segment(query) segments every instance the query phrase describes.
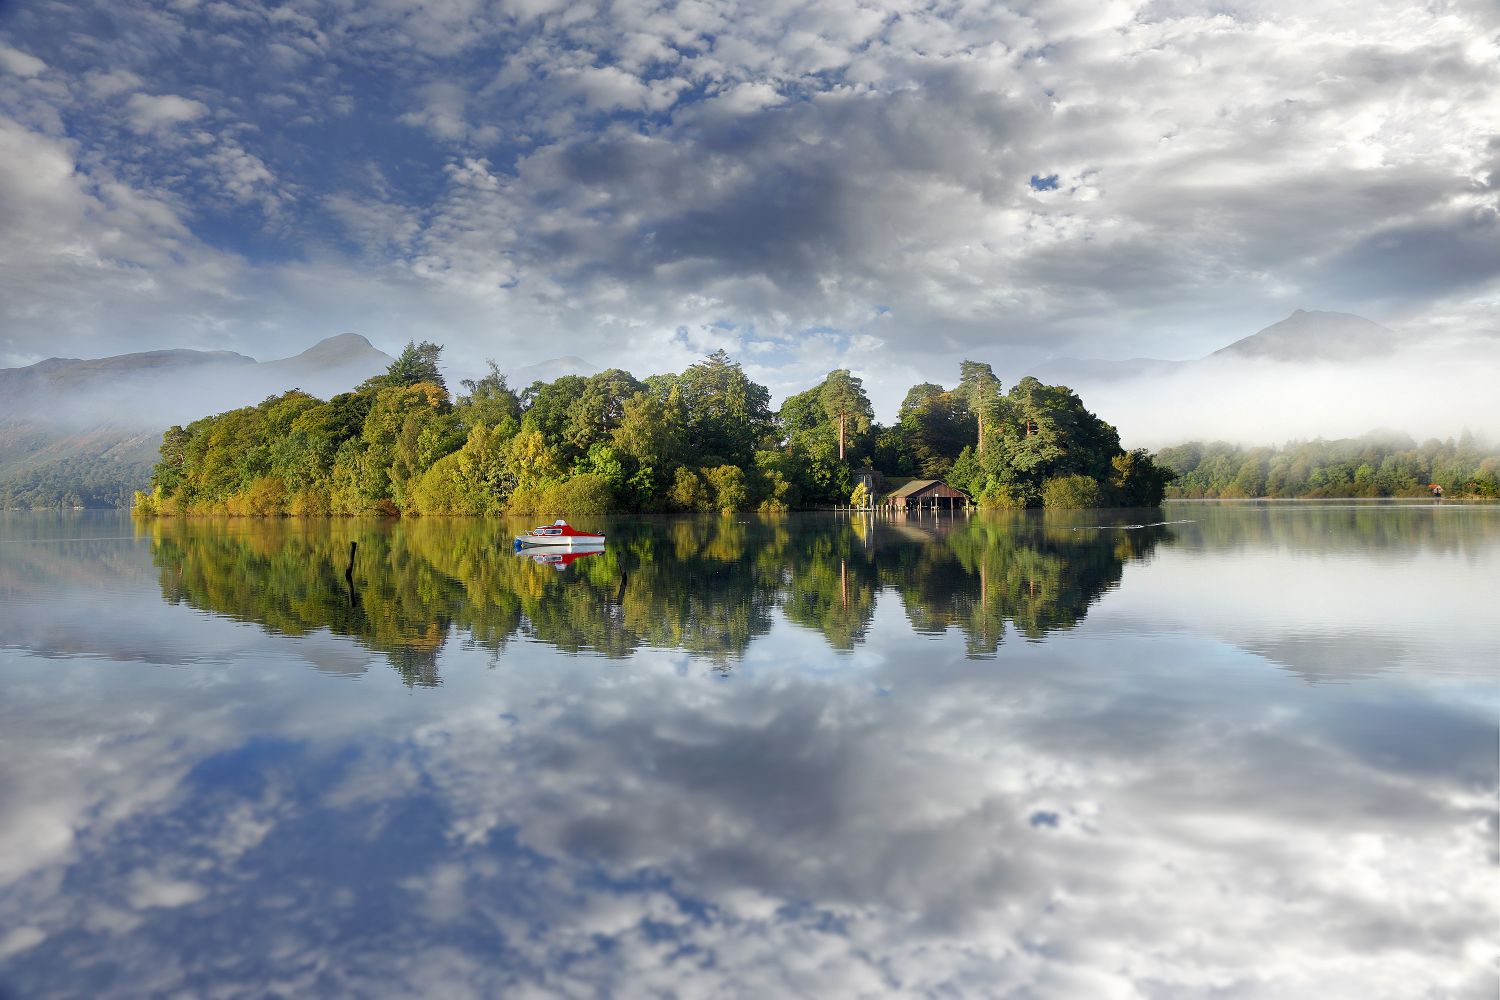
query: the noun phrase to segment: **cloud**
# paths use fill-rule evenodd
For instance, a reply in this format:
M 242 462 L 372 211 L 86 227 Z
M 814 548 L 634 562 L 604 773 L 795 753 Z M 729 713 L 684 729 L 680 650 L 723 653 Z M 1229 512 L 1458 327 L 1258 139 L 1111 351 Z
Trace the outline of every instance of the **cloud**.
M 208 113 L 208 108 L 199 101 L 175 95 L 150 95 L 138 93 L 132 95 L 126 102 L 126 111 L 132 125 L 138 132 L 151 132 L 165 130 L 197 119 Z
M 10 657 L 50 656 L 46 670 L 15 669 L 0 715 L 12 752 L 0 764 L 8 808 L 0 816 L 0 976 L 19 994 L 66 971 L 74 993 L 125 977 L 158 993 L 190 992 L 205 980 L 230 993 L 325 991 L 351 995 L 704 994 L 806 995 L 1235 993 L 1252 996 L 1372 991 L 1410 981 L 1449 994 L 1480 993 L 1493 983 L 1495 718 L 1484 669 L 1495 532 L 1441 532 L 1422 509 L 1390 523 L 1410 544 L 1397 568 L 1387 538 L 1329 532 L 1351 514 L 1328 509 L 1252 518 L 1208 511 L 1126 574 L 1080 628 L 1039 643 L 1006 642 L 994 661 L 970 661 L 957 634 L 915 634 L 897 589 L 880 592 L 864 646 L 830 662 L 824 640 L 774 613 L 728 679 L 682 653 L 648 647 L 623 660 L 564 655 L 539 643 L 511 644 L 497 661 L 481 644 L 445 643 L 441 687 L 411 691 L 385 666 L 352 683 L 307 667 L 360 649 L 328 634 L 297 638 L 161 601 L 152 548 L 115 539 L 23 544 L 0 565 L 17 600 L 0 606 Z M 1315 691 L 1248 645 L 1326 635 L 1330 609 L 1386 670 Z M 1233 555 L 1236 588 L 1202 585 Z M 1432 669 L 1437 647 L 1454 654 L 1454 676 Z M 1375 639 L 1414 642 L 1396 661 Z M 1399 631 L 1382 624 L 1430 604 Z
M 85 85 L 95 97 L 105 99 L 141 88 L 144 83 L 141 77 L 127 70 L 118 68 L 110 71 L 93 71 L 85 75 Z
M 9 72 L 21 77 L 34 77 L 40 74 L 47 68 L 47 64 L 34 56 L 0 42 L 0 66 Z
M 436 138 L 451 140 L 460 139 L 467 135 L 469 128 L 465 118 L 466 91 L 453 83 L 437 82 L 420 87 L 417 95 L 422 103 L 421 109 L 402 115 L 398 120 L 405 124 L 427 129 Z
M 83 56 L 99 39 L 55 43 L 31 14 L 17 13 L 12 34 L 47 71 L 8 79 L 11 116 L 39 129 L 69 127 L 80 169 L 165 199 L 204 246 L 246 260 L 237 278 L 276 319 L 244 311 L 231 296 L 207 313 L 200 298 L 155 297 L 155 325 L 114 329 L 121 342 L 192 335 L 209 320 L 228 346 L 248 347 L 272 328 L 286 351 L 363 313 L 307 279 L 336 274 L 330 286 L 388 302 L 372 315 L 427 314 L 453 325 L 439 336 L 462 366 L 503 350 L 528 363 L 545 339 L 602 365 L 679 360 L 682 344 L 727 346 L 753 359 L 779 394 L 812 384 L 830 361 L 862 371 L 889 417 L 910 378 L 947 380 L 965 355 L 1022 366 L 1052 355 L 1198 357 L 1297 307 L 1345 310 L 1419 330 L 1483 323 L 1500 282 L 1493 241 L 1499 52 L 1483 3 L 1432 10 L 1388 0 L 1357 12 L 1335 4 L 1060 3 L 1039 7 L 960 3 L 935 8 L 901 3 L 616 5 L 590 14 L 553 3 L 389 3 L 333 8 L 308 0 L 265 13 L 231 6 L 123 10 L 110 60 Z M 13 356 L 40 355 L 59 333 L 37 319 L 15 327 Z M 193 127 L 214 140 L 189 160 L 167 153 Z M 481 161 L 496 184 L 482 196 L 459 175 Z M 47 307 L 20 284 L 4 290 L 38 317 Z M 405 341 L 405 330 L 379 323 L 362 331 L 378 341 Z M 128 295 L 98 310 L 133 315 Z
M 224 283 L 234 267 L 226 257 L 198 242 L 169 196 L 137 188 L 103 172 L 91 176 L 79 170 L 72 143 L 40 134 L 0 117 L 0 209 L 0 255 L 10 287 L 27 290 L 24 296 L 7 297 L 0 311 L 6 322 L 0 337 L 0 353 L 22 358 L 37 348 L 24 333 L 38 323 L 68 331 L 56 345 L 112 347 L 119 343 L 111 338 L 132 311 L 143 319 L 154 308 L 183 308 L 190 302 L 210 311 L 229 292 Z

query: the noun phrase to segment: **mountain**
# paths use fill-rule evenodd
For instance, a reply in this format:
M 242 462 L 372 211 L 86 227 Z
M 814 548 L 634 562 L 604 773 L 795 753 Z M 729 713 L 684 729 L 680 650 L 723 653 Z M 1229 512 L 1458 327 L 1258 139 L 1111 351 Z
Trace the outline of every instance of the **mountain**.
M 1282 320 L 1196 360 L 1170 362 L 1141 359 L 1123 361 L 1060 359 L 1036 366 L 1031 372 L 1047 382 L 1070 386 L 1096 412 L 1107 413 L 1129 447 L 1175 445 L 1186 440 L 1226 440 L 1252 445 L 1320 437 L 1357 438 L 1373 427 L 1393 427 L 1418 439 L 1457 437 L 1467 430 L 1492 436 L 1500 432 L 1494 400 L 1494 372 L 1500 369 L 1500 337 L 1483 328 L 1401 333 L 1353 314 L 1299 309 Z
M 24 368 L 0 369 L 0 506 L 118 506 L 146 482 L 165 428 L 298 387 L 323 398 L 348 389 L 386 369 L 393 360 L 357 334 L 348 333 L 325 339 L 297 356 L 264 362 L 229 351 L 161 350 L 93 359 L 52 358 Z
M 1215 366 L 1241 361 L 1309 362 L 1318 361 L 1349 361 L 1389 357 L 1401 347 L 1400 336 L 1388 328 L 1353 314 L 1298 309 L 1285 319 L 1197 360 L 1176 361 L 1147 358 L 1120 360 L 1063 358 L 1044 361 L 1027 372 L 1047 383 L 1067 385 L 1075 389 L 1085 386 L 1189 374 L 1204 364 Z
M 386 369 L 394 359 L 377 349 L 364 337 L 353 333 L 344 333 L 321 341 L 305 351 L 293 357 L 261 363 L 260 369 L 267 372 L 284 373 L 311 379 L 316 382 L 339 381 L 342 387 L 334 391 L 341 391 Z M 345 376 L 357 376 L 354 381 L 342 385 Z
M 1337 360 L 1361 360 L 1391 355 L 1400 345 L 1400 338 L 1393 330 L 1353 314 L 1298 309 L 1288 318 L 1213 353 L 1210 357 L 1248 358 L 1281 361 Z

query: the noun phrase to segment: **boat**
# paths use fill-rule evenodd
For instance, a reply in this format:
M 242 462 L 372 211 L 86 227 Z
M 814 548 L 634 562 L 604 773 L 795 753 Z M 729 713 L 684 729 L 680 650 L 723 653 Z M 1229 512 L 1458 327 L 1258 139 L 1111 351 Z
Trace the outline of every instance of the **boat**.
M 559 518 L 551 524 L 536 527 L 515 537 L 515 549 L 539 547 L 571 547 L 578 548 L 595 546 L 602 547 L 605 543 L 605 536 L 601 533 L 583 532 L 571 526 L 563 519 Z
M 539 565 L 548 566 L 560 572 L 578 560 L 594 556 L 602 555 L 602 547 L 590 547 L 579 550 L 573 549 L 566 551 L 547 550 L 543 551 L 518 551 L 518 557 L 527 558 Z

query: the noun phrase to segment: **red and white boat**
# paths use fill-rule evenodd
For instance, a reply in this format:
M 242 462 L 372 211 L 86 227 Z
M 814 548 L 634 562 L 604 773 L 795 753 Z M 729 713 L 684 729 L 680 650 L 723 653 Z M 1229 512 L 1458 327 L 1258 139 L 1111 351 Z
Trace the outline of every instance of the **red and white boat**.
M 563 519 L 559 518 L 553 524 L 536 527 L 515 537 L 515 545 L 517 549 L 537 547 L 602 547 L 605 543 L 605 536 L 601 533 L 584 532 L 572 527 Z

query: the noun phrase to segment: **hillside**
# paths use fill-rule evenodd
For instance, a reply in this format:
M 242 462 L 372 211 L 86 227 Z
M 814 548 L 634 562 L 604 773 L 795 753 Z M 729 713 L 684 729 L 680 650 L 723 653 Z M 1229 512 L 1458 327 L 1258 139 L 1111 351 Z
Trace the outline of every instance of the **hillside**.
M 344 334 L 323 340 L 297 356 L 264 362 L 228 351 L 160 350 L 93 359 L 51 358 L 23 368 L 0 369 L 0 507 L 63 506 L 106 507 L 120 505 L 146 482 L 166 426 L 186 423 L 207 413 L 254 402 L 296 386 L 321 396 L 343 391 L 384 370 L 392 360 L 360 335 Z

